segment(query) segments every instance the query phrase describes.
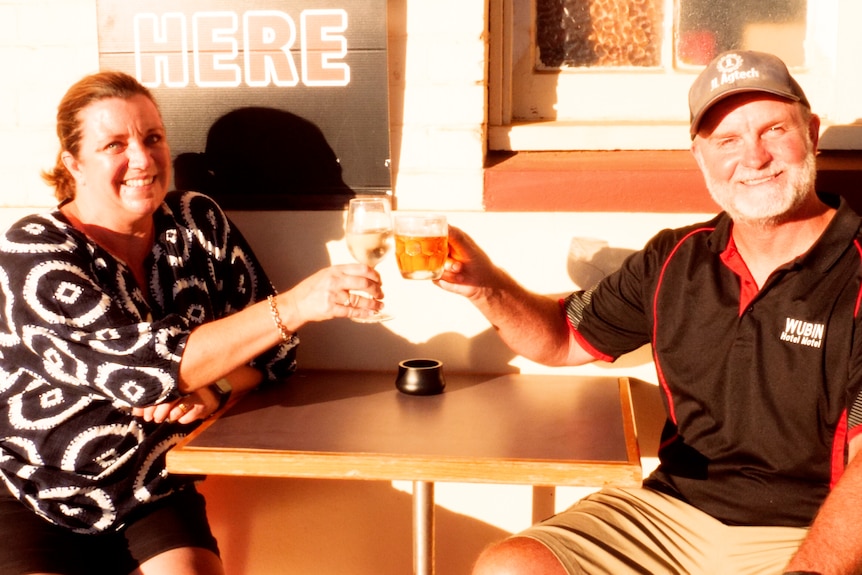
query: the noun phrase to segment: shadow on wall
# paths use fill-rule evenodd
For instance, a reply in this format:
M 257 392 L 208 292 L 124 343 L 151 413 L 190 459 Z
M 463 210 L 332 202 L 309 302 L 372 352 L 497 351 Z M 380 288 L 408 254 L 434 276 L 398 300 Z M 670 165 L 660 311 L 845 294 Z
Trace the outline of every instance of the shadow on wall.
M 572 237 L 570 244 L 567 265 L 568 275 L 579 288 L 585 290 L 592 288 L 603 278 L 612 273 L 620 267 L 627 257 L 637 250 L 611 247 L 604 239 L 585 237 Z M 646 345 L 621 357 L 612 365 L 616 368 L 636 367 L 652 362 L 651 346 Z
M 411 342 L 379 324 L 372 325 L 343 321 L 337 330 L 323 324 L 310 324 L 303 328 L 299 358 L 301 365 L 310 368 L 324 368 L 332 363 L 333 354 L 339 355 L 339 350 L 350 350 L 351 369 L 392 371 L 394 379 L 398 361 L 403 359 L 427 357 L 442 360 L 447 371 L 503 374 L 518 372 L 519 368 L 509 365 L 515 355 L 502 341 L 493 327 L 471 337 L 453 332 L 441 333 L 423 342 Z
M 573 237 L 570 243 L 567 266 L 569 276 L 580 289 L 590 289 L 603 278 L 618 269 L 629 255 L 633 254 L 636 250 L 621 248 L 614 248 L 609 246 L 608 242 L 602 239 L 586 237 Z
M 385 324 L 359 324 L 344 320 L 308 324 L 302 328 L 300 335 L 301 343 L 298 358 L 301 368 L 322 369 L 336 365 L 341 368 L 371 370 L 394 370 L 398 360 L 412 357 L 432 357 L 442 360 L 448 369 L 484 373 L 511 373 L 519 369 L 510 365 L 515 356 L 492 327 L 468 337 L 454 331 L 444 331 L 418 344 L 397 334 L 399 322 L 408 321 L 396 310 L 394 320 Z M 239 211 L 229 213 L 230 217 L 250 243 L 277 290 L 282 291 L 290 288 L 315 272 L 332 264 L 326 243 L 343 240 L 343 211 L 327 211 L 307 212 L 290 216 L 283 213 L 268 211 L 257 212 Z M 588 285 L 614 270 L 632 250 L 599 246 L 583 261 L 569 256 L 569 274 L 577 285 Z M 455 316 L 459 312 L 453 307 L 463 302 L 437 288 L 411 285 L 411 298 L 427 298 L 428 309 L 433 309 L 439 302 Z M 613 364 L 614 369 L 641 366 L 652 361 L 649 346 L 622 357 Z M 384 278 L 384 289 L 389 290 L 389 298 L 398 296 L 397 289 L 405 289 L 398 276 L 393 276 L 390 284 Z
M 176 187 L 181 190 L 196 190 L 211 196 L 226 210 L 287 209 L 341 209 L 355 193 L 342 179 L 342 168 L 336 155 L 321 131 L 314 123 L 290 112 L 266 107 L 247 107 L 233 110 L 216 120 L 209 129 L 204 153 L 180 153 L 174 161 L 174 175 Z
M 448 367 L 469 366 L 469 371 L 489 373 L 509 373 L 518 370 L 509 364 L 515 356 L 505 345 L 492 328 L 470 337 L 454 332 L 441 333 L 421 343 L 413 342 L 397 334 L 385 324 L 359 324 L 345 319 L 308 324 L 301 329 L 298 357 L 300 368 L 316 369 L 337 366 L 341 368 L 372 370 L 394 370 L 398 361 L 412 357 L 433 357 L 443 361 Z M 231 219 L 249 242 L 277 290 L 287 290 L 317 271 L 332 264 L 327 242 L 343 240 L 344 213 L 340 211 L 318 211 L 292 215 L 272 211 L 258 212 L 229 212 Z M 455 298 L 434 287 L 430 296 L 456 302 Z M 384 279 L 384 289 L 395 291 L 396 286 L 404 286 L 393 279 L 392 288 Z M 394 325 L 405 319 L 396 313 L 396 319 L 386 323 Z

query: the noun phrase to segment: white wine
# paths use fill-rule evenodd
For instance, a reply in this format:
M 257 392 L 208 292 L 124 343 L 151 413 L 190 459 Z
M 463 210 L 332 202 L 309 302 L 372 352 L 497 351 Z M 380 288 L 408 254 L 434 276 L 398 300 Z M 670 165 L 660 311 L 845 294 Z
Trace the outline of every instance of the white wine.
M 356 260 L 369 266 L 374 267 L 385 255 L 389 250 L 391 245 L 392 233 L 392 229 L 377 229 L 357 233 L 347 232 L 346 237 L 347 244 L 351 253 Z
M 391 248 L 393 233 L 390 203 L 387 197 L 363 197 L 350 199 L 345 222 L 345 241 L 354 259 L 371 267 L 375 267 Z M 366 310 L 358 314 L 351 308 L 349 317 L 353 321 L 364 323 L 371 323 L 385 321 L 393 317 L 378 310 Z M 350 293 L 365 298 L 371 298 L 370 294 L 352 290 Z M 361 305 L 345 304 L 349 308 L 368 307 L 368 301 Z

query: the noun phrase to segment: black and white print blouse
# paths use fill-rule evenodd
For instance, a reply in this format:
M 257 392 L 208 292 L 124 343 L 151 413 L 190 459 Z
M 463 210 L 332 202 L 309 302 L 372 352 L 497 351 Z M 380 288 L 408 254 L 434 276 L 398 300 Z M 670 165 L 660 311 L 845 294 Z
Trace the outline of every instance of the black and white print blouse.
M 79 533 L 95 533 L 120 528 L 131 511 L 185 486 L 192 478 L 167 475 L 164 454 L 198 425 L 147 422 L 131 415 L 131 407 L 151 405 L 180 396 L 177 387 L 179 364 L 188 335 L 198 325 L 230 314 L 272 294 L 274 289 L 241 234 L 209 197 L 193 192 L 171 192 L 154 216 L 156 235 L 148 266 L 149 284 L 145 295 L 127 266 L 73 227 L 60 211 L 23 217 L 0 238 L 0 475 L 12 494 L 49 521 Z M 253 363 L 269 379 L 283 379 L 295 369 L 296 337 L 257 358 Z

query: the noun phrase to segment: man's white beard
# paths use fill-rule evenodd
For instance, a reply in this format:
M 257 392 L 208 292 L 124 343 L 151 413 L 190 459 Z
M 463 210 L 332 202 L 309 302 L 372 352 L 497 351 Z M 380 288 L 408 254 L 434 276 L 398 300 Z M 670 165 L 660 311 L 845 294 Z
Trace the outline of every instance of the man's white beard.
M 787 180 L 785 187 L 760 192 L 754 191 L 747 194 L 734 192 L 734 187 L 741 184 L 721 183 L 715 180 L 709 172 L 704 173 L 706 184 L 712 198 L 720 207 L 730 215 L 735 222 L 757 226 L 769 226 L 779 224 L 790 219 L 805 201 L 814 186 L 816 175 L 816 159 L 813 149 L 809 149 L 804 162 L 799 166 L 778 165 L 764 171 L 763 176 L 782 170 Z

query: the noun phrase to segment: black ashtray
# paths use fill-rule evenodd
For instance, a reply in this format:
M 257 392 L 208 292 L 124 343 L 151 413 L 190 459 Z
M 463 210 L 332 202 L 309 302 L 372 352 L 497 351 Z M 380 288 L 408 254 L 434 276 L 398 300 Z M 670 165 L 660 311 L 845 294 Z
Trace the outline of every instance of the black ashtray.
M 396 380 L 396 388 L 403 393 L 413 395 L 432 395 L 442 393 L 445 387 L 445 380 L 443 374 L 441 361 L 433 359 L 423 359 L 409 359 L 399 362 L 398 373 Z

